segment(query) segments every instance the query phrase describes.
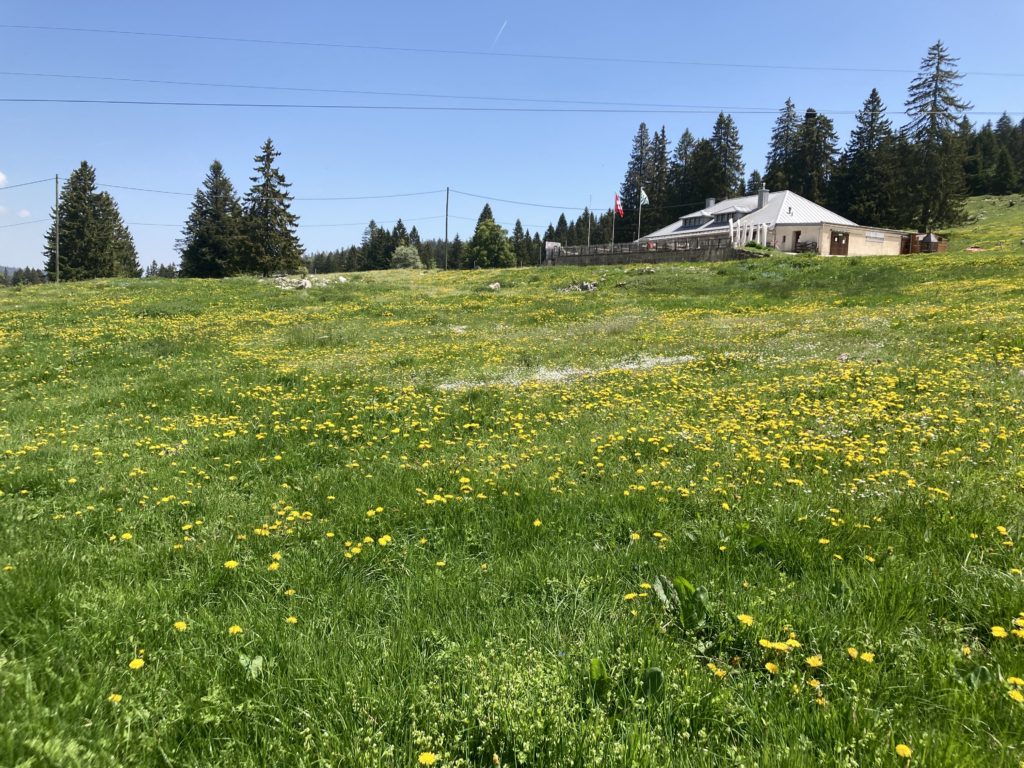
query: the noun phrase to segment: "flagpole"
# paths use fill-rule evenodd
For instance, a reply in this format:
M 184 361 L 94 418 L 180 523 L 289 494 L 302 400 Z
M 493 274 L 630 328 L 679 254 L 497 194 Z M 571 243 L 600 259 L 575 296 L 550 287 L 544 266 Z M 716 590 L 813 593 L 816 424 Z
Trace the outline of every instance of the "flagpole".
M 612 251 L 614 251 L 614 247 L 615 241 L 614 237 L 615 231 L 615 221 L 617 214 L 617 206 L 614 206 L 612 212 L 612 218 L 611 241 Z

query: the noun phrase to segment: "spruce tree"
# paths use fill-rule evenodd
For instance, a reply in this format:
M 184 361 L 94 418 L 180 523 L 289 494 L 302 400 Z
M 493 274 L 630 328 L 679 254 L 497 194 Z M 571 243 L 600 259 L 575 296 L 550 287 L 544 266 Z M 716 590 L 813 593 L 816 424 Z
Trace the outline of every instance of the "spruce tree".
M 930 47 L 921 64 L 920 71 L 910 85 L 905 104 L 909 122 L 903 130 L 913 145 L 918 170 L 910 189 L 917 224 L 923 231 L 953 223 L 961 218 L 965 195 L 964 146 L 958 131 L 959 122 L 971 105 L 956 95 L 962 78 L 955 65 L 959 60 L 950 56 L 941 40 Z
M 246 241 L 243 235 L 243 213 L 241 203 L 230 180 L 219 161 L 214 160 L 210 166 L 201 188 L 196 191 L 189 217 L 176 247 L 181 257 L 181 273 L 183 277 L 218 278 L 240 273 L 245 270 Z
M 689 182 L 688 171 L 690 160 L 696 141 L 692 133 L 686 128 L 675 146 L 669 166 L 670 204 L 676 214 L 680 214 L 693 202 L 691 186 Z
M 809 107 L 797 134 L 791 170 L 790 189 L 812 201 L 820 204 L 827 202 L 826 197 L 836 158 L 838 138 L 831 120 Z
M 830 197 L 833 206 L 838 212 L 860 224 L 875 226 L 896 226 L 900 224 L 896 214 L 899 179 L 892 125 L 877 89 L 873 89 L 856 116 L 856 123 L 844 152 L 838 163 Z
M 450 244 L 449 250 L 447 268 L 450 269 L 461 269 L 465 267 L 464 261 L 465 251 L 465 245 L 457 233 Z
M 757 195 L 761 188 L 762 188 L 763 182 L 760 172 L 756 169 L 751 172 L 746 185 L 746 195 Z
M 627 216 L 617 226 L 617 235 L 621 234 L 620 241 L 628 241 L 636 238 L 636 224 L 640 198 L 640 188 L 645 184 L 649 171 L 650 138 L 647 123 L 641 122 L 634 137 L 630 157 L 625 176 L 620 189 L 620 199 Z
M 716 198 L 729 198 L 744 192 L 744 164 L 742 160 L 742 146 L 739 142 L 737 127 L 731 115 L 719 113 L 710 140 L 716 159 L 716 177 L 717 191 Z
M 55 279 L 57 270 L 56 255 L 57 220 L 60 225 L 60 280 L 79 280 L 116 276 L 139 277 L 142 273 L 133 239 L 122 219 L 113 198 L 107 192 L 97 192 L 95 170 L 85 161 L 72 172 L 62 188 L 56 208 L 52 213 L 54 220 L 46 235 L 44 253 L 49 279 Z
M 1003 145 L 998 151 L 991 187 L 991 193 L 998 195 L 1005 195 L 1016 191 L 1018 184 L 1018 176 L 1013 160 L 1007 148 Z
M 483 221 L 487 220 L 494 221 L 492 210 L 489 203 L 485 203 L 478 218 L 477 223 L 477 228 Z
M 394 226 L 391 235 L 396 249 L 401 246 L 409 244 L 408 242 L 409 236 L 404 224 L 399 217 Z
M 650 169 L 649 180 L 645 189 L 650 201 L 650 208 L 645 208 L 644 229 L 649 232 L 662 228 L 672 220 L 670 176 L 670 164 L 666 131 L 664 125 L 660 131 L 656 131 L 652 136 L 649 165 Z
M 288 190 L 290 185 L 274 163 L 281 153 L 275 149 L 272 140 L 268 138 L 255 158 L 255 175 L 249 179 L 254 183 L 245 197 L 244 217 L 248 251 L 244 270 L 266 275 L 276 271 L 293 272 L 301 267 L 303 250 L 296 233 L 298 216 L 290 211 L 292 196 Z
M 473 268 L 487 268 L 508 267 L 514 265 L 514 257 L 508 237 L 507 232 L 492 219 L 481 219 L 468 246 L 469 266 Z
M 793 101 L 788 97 L 784 106 L 780 111 L 771 135 L 769 149 L 766 159 L 765 183 L 768 188 L 774 190 L 786 190 L 792 186 L 792 163 L 795 152 L 799 121 Z
M 515 223 L 511 239 L 511 243 L 515 264 L 517 266 L 525 266 L 528 262 L 528 250 L 529 244 L 528 235 L 524 230 L 521 220 L 517 219 Z

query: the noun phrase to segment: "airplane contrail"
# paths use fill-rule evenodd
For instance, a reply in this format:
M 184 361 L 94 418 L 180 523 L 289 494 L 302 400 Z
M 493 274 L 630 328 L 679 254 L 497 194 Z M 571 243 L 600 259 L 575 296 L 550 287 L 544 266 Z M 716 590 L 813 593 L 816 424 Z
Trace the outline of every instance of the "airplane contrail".
M 498 41 L 506 27 L 508 23 L 506 19 L 502 25 L 488 50 L 493 50 Z

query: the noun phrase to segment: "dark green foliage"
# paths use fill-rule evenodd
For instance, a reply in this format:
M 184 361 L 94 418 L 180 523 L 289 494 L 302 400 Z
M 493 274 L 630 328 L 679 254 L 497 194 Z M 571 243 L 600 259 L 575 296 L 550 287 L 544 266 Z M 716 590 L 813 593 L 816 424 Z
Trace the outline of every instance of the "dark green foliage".
M 751 172 L 746 184 L 746 195 L 756 195 L 763 185 L 763 180 L 759 171 L 755 169 Z
M 494 221 L 492 210 L 489 203 L 485 203 L 478 218 L 477 225 L 478 227 L 483 221 L 487 220 Z
M 188 220 L 176 246 L 181 258 L 181 274 L 185 277 L 218 278 L 243 272 L 246 268 L 246 253 L 248 244 L 244 234 L 242 205 L 219 160 L 214 160 L 204 180 L 202 188 L 197 190 Z
M 530 237 L 528 231 L 525 231 L 520 220 L 516 219 L 511 239 L 511 245 L 516 266 L 525 266 L 531 263 L 530 256 Z
M 248 242 L 243 264 L 243 271 L 268 275 L 274 272 L 294 272 L 301 267 L 303 250 L 296 233 L 298 217 L 290 211 L 292 197 L 288 190 L 290 185 L 274 163 L 281 153 L 275 149 L 272 140 L 268 138 L 255 158 L 255 175 L 249 179 L 254 183 L 245 198 L 245 233 Z
M 725 198 L 742 194 L 744 189 L 744 164 L 742 158 L 742 146 L 739 141 L 738 130 L 732 116 L 720 112 L 713 129 L 710 141 L 714 154 L 714 174 L 712 178 L 713 184 L 718 193 L 714 197 Z
M 620 190 L 621 203 L 625 211 L 625 218 L 618 223 L 616 228 L 617 241 L 633 241 L 637 236 L 637 212 L 639 207 L 641 186 L 646 184 L 649 171 L 650 147 L 650 136 L 646 123 L 641 122 L 635 135 L 626 172 Z M 545 236 L 545 240 L 552 239 Z
M 0 274 L 0 285 L 14 286 L 40 284 L 48 282 L 47 274 L 43 270 L 34 268 L 19 268 L 10 270 L 5 269 Z
M 492 219 L 481 218 L 473 237 L 468 247 L 468 268 L 490 268 L 514 266 L 514 256 L 507 232 Z
M 898 217 L 898 202 L 900 178 L 896 143 L 891 123 L 886 116 L 885 107 L 876 89 L 872 90 L 856 117 L 856 124 L 846 148 L 838 163 L 832 185 L 831 198 L 834 209 L 859 224 L 878 226 L 898 226 L 902 224 Z
M 145 278 L 152 278 L 156 277 L 165 278 L 174 278 L 179 276 L 179 270 L 172 264 L 160 264 L 154 259 L 145 272 Z
M 956 96 L 962 78 L 955 66 L 958 59 L 951 57 L 942 42 L 938 41 L 931 47 L 922 61 L 920 71 L 909 87 L 906 109 L 910 121 L 903 130 L 912 144 L 913 165 L 917 172 L 906 180 L 914 219 L 921 230 L 926 231 L 956 222 L 961 218 L 966 192 L 964 166 L 965 146 L 958 129 L 963 115 L 972 106 Z
M 793 101 L 788 97 L 773 128 L 766 163 L 765 183 L 769 189 L 778 190 L 790 189 L 793 181 L 793 163 L 795 155 L 799 122 Z
M 120 216 L 116 203 L 107 192 L 97 192 L 95 170 L 85 161 L 72 173 L 62 188 L 54 220 L 47 233 L 44 249 L 47 273 L 53 280 L 56 275 L 56 220 L 60 221 L 60 280 L 81 280 L 102 277 L 140 277 L 142 273 L 132 237 Z
M 826 195 L 834 167 L 838 140 L 832 120 L 809 107 L 797 132 L 793 156 L 791 160 L 789 189 L 817 203 L 826 202 Z

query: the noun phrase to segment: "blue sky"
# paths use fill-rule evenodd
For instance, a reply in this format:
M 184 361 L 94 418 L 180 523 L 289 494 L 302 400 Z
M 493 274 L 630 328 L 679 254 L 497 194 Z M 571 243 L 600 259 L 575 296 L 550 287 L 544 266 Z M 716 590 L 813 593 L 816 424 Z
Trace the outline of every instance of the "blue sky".
M 833 117 L 844 144 L 854 118 L 837 111 L 855 111 L 875 86 L 891 112 L 901 110 L 907 86 L 928 46 L 941 37 L 967 73 L 1015 72 L 1018 76 L 967 75 L 962 93 L 979 112 L 1008 110 L 1024 117 L 1024 65 L 1018 56 L 1024 4 L 1013 0 L 963 2 L 824 2 L 644 3 L 462 2 L 455 3 L 185 2 L 172 3 L 98 2 L 6 3 L 0 11 L 0 24 L 77 27 L 377 46 L 563 56 L 553 59 L 264 44 L 0 28 L 0 71 L 479 97 L 709 106 L 705 113 L 667 114 L 654 107 L 622 107 L 627 113 L 580 113 L 238 109 L 198 107 L 0 103 L 0 178 L 8 186 L 68 172 L 87 159 L 103 183 L 192 193 L 216 157 L 241 191 L 248 187 L 253 157 L 269 135 L 283 153 L 280 164 L 298 198 L 388 195 L 451 188 L 491 197 L 563 206 L 607 208 L 621 182 L 632 138 L 640 121 L 667 129 L 672 145 L 687 126 L 698 136 L 709 135 L 717 109 L 734 110 L 748 170 L 762 167 L 774 114 L 738 114 L 739 107 L 778 109 L 791 96 L 801 111 L 810 105 Z M 338 104 L 537 107 L 540 103 L 146 84 L 0 74 L 3 97 Z M 390 224 L 399 216 L 427 237 L 443 235 L 444 194 L 371 200 L 296 201 L 302 241 L 310 251 L 357 243 L 368 219 Z M 45 223 L 23 223 L 49 217 L 53 183 L 0 190 L 0 266 L 40 266 Z M 170 261 L 191 197 L 111 189 L 135 238 L 142 263 Z M 494 216 L 509 227 L 519 217 L 530 229 L 546 226 L 560 211 L 493 201 Z M 484 200 L 452 194 L 450 232 L 468 238 Z M 885 72 L 780 69 L 613 62 L 612 58 L 890 70 Z

